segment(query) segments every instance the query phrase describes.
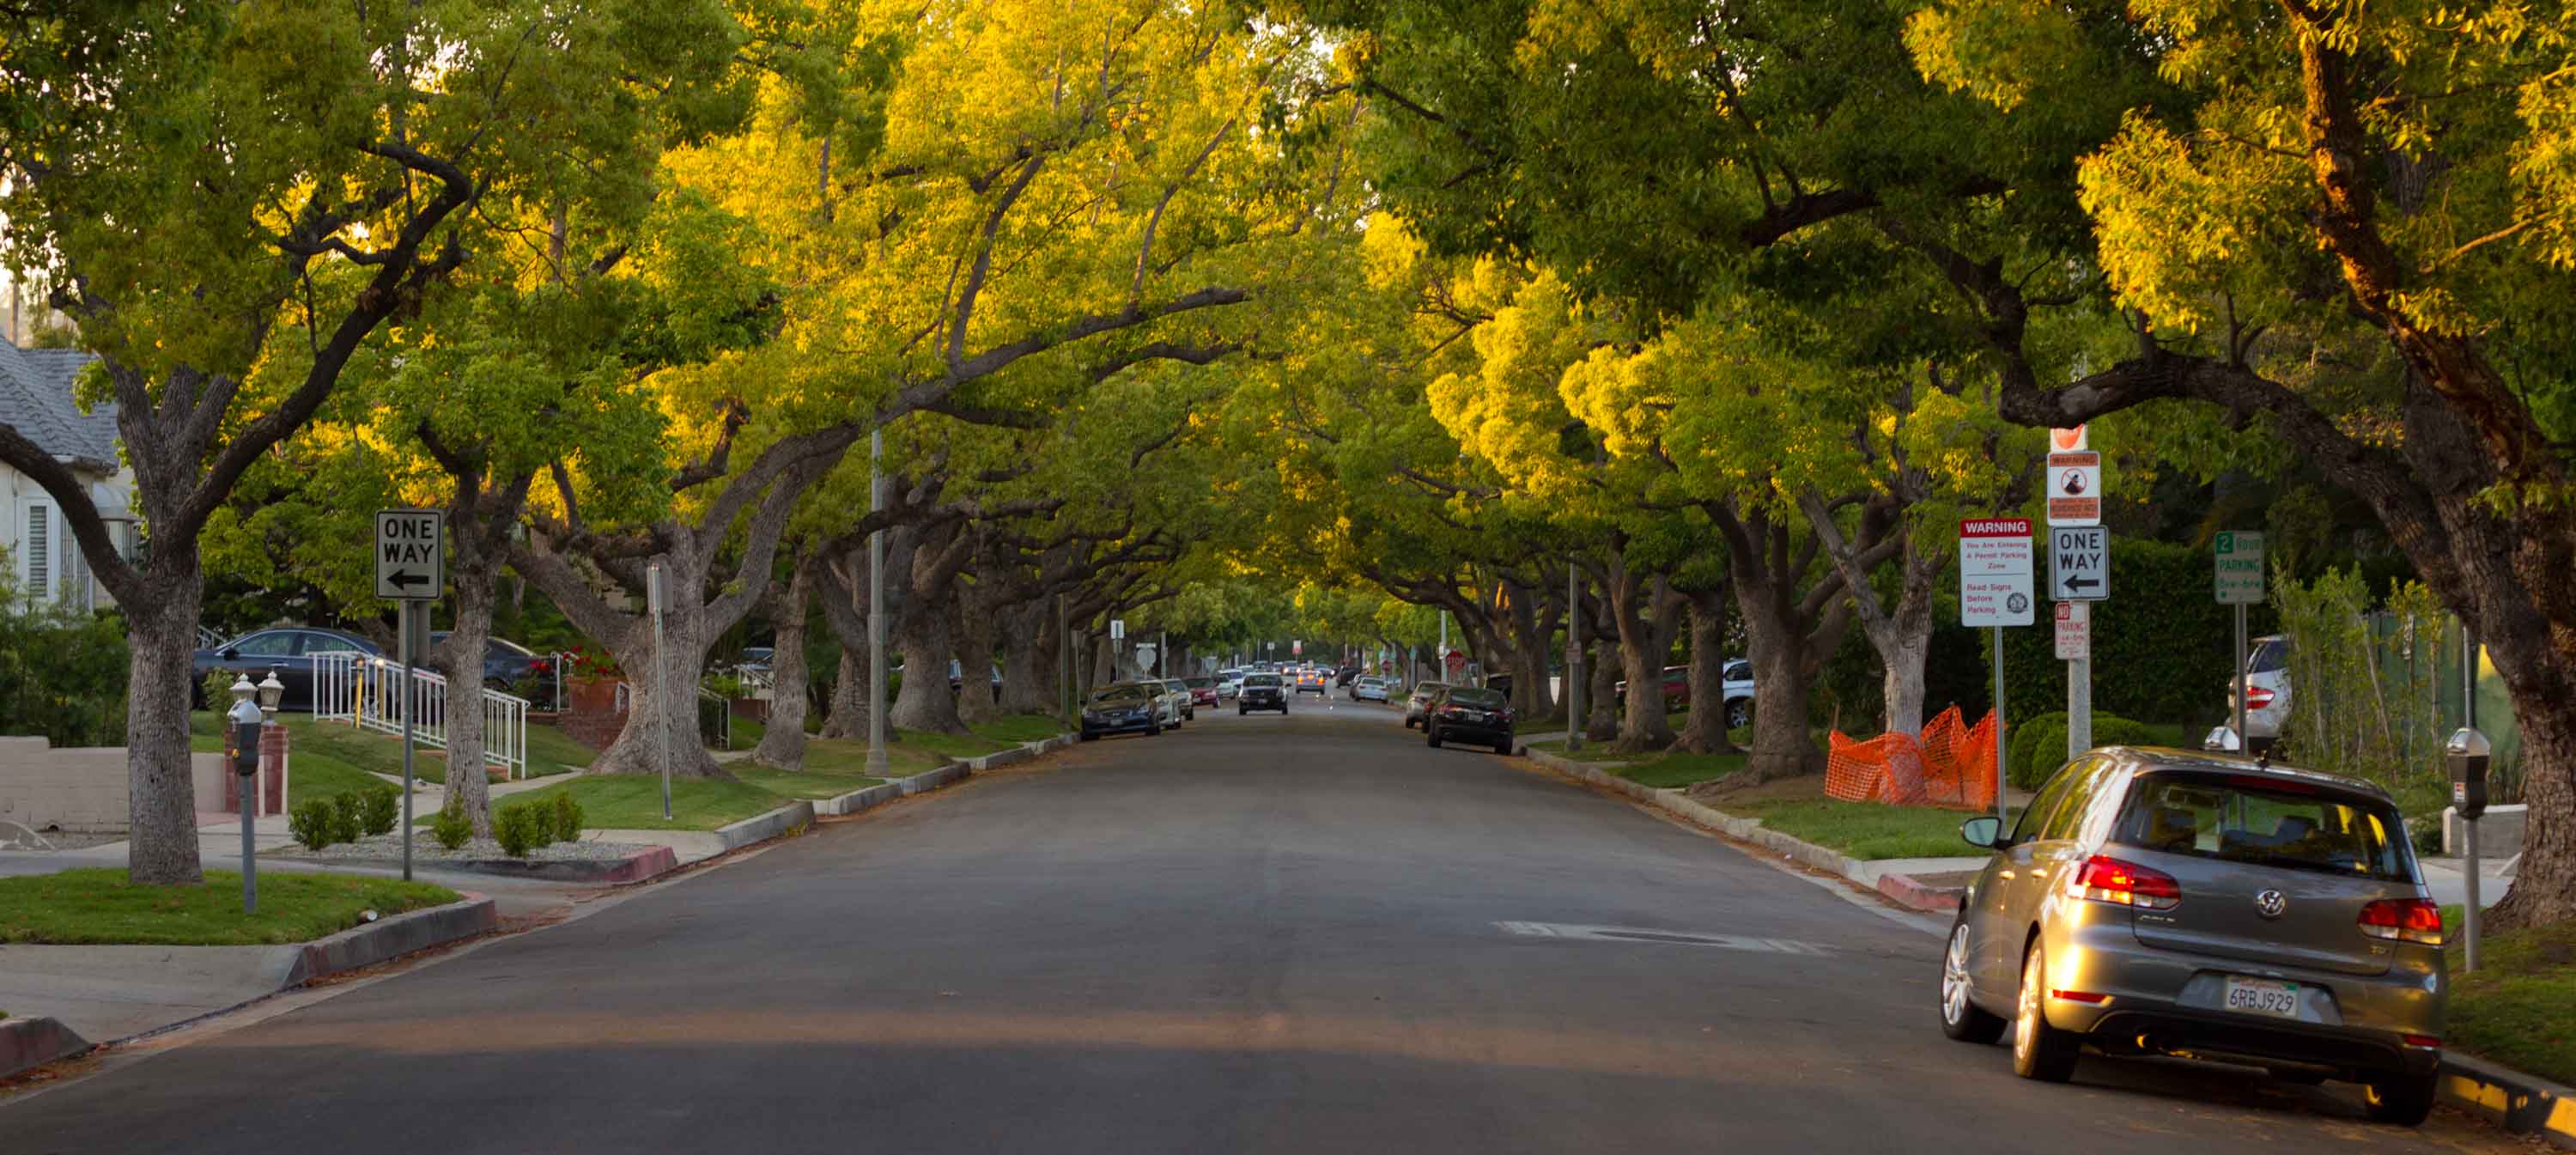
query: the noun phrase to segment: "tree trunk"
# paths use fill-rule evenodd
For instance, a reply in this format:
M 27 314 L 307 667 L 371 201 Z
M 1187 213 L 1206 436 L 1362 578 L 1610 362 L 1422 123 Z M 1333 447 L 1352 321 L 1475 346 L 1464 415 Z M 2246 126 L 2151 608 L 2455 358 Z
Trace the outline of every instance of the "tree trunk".
M 1691 641 L 1690 648 L 1689 702 L 1682 732 L 1677 737 L 1674 748 L 1685 753 L 1722 754 L 1736 751 L 1727 725 L 1724 693 L 1725 647 L 1725 625 L 1730 595 L 1725 588 L 1689 592 Z
M 1624 679 L 1629 687 L 1614 748 L 1627 752 L 1659 751 L 1670 745 L 1674 738 L 1663 693 L 1663 671 L 1674 637 L 1676 599 L 1670 596 L 1668 581 L 1659 576 L 1650 581 L 1627 565 L 1622 542 L 1611 550 L 1609 580 L 1605 584 L 1614 621 Z
M 948 684 L 948 662 L 955 649 L 950 636 L 949 616 L 944 607 L 913 598 L 893 621 L 893 645 L 903 655 L 904 678 L 889 713 L 890 724 L 900 728 L 948 734 L 964 733 L 965 727 L 958 710 L 957 697 Z
M 982 588 L 962 590 L 952 601 L 959 676 L 957 703 L 961 722 L 968 727 L 998 719 L 1002 714 L 991 681 L 996 655 L 996 619 L 1004 607 L 986 603 L 991 594 Z
M 484 758 L 483 662 L 495 607 L 498 557 L 481 567 L 467 566 L 464 550 L 459 550 L 452 573 L 455 607 L 450 634 L 442 645 L 439 663 L 447 680 L 446 796 L 460 804 L 477 837 L 491 836 L 490 793 Z
M 156 552 L 144 575 L 158 599 L 125 603 L 130 646 L 127 739 L 129 790 L 129 879 L 138 884 L 190 885 L 203 883 L 194 799 L 189 708 L 192 697 L 195 630 L 202 603 L 204 576 L 193 542 Z M 219 714 L 231 705 L 226 698 L 206 703 Z
M 1057 664 L 1061 658 L 1052 618 L 1052 598 L 1018 606 L 1001 615 L 1000 647 L 1003 679 L 999 707 L 1004 714 L 1057 713 L 1062 709 L 1060 680 Z
M 831 701 L 820 736 L 833 739 L 864 740 L 868 737 L 867 709 L 868 705 L 868 667 L 862 651 L 850 648 L 845 642 L 841 649 Z
M 771 706 L 762 739 L 751 757 L 762 765 L 792 770 L 801 768 L 807 740 L 804 725 L 807 712 L 808 670 L 805 645 L 812 574 L 819 562 L 813 557 L 799 557 L 785 591 L 772 602 L 776 628 L 771 676 Z
M 658 774 L 667 762 L 674 777 L 725 778 L 731 777 L 705 748 L 699 732 L 698 675 L 703 669 L 711 638 L 705 611 L 694 591 L 699 587 L 674 573 L 671 588 L 679 592 L 665 609 L 662 645 L 655 647 L 650 620 L 637 620 L 620 635 L 603 640 L 622 668 L 631 693 L 627 725 L 588 770 L 595 774 Z
M 1602 630 L 1587 640 L 1586 667 L 1587 678 L 1585 736 L 1591 742 L 1610 742 L 1618 736 L 1621 711 L 1614 691 L 1622 668 L 1616 640 L 1609 630 Z

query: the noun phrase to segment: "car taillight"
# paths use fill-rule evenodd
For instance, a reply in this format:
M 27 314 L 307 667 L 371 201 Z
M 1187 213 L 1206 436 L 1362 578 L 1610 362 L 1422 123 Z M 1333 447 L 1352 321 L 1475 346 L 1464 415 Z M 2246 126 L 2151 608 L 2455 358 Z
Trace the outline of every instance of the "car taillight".
M 2246 693 L 2246 705 L 2249 710 L 2256 710 L 2268 708 L 2275 698 L 2275 692 L 2268 688 L 2257 686 L 2249 686 Z
M 2443 943 L 2443 926 L 2438 907 L 2426 898 L 2372 901 L 2363 907 L 2357 921 L 2362 931 L 2371 937 L 2406 941 L 2438 946 Z
M 2070 896 L 2095 901 L 2156 910 L 2170 909 L 2178 904 L 2180 894 L 2177 880 L 2163 872 L 2097 853 L 2085 861 L 2069 887 Z
M 537 659 L 531 662 L 530 669 L 533 674 L 547 674 L 551 672 L 551 662 L 544 659 Z

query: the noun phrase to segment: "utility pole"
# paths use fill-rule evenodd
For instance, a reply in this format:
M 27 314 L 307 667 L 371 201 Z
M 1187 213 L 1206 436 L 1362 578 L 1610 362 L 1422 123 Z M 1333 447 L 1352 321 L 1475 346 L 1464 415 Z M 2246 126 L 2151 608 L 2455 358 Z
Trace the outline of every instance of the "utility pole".
M 1568 563 L 1568 590 L 1566 684 L 1568 723 L 1566 746 L 1569 753 L 1580 750 L 1582 741 L 1582 719 L 1583 657 L 1581 628 L 1580 593 L 1577 564 L 1570 559 Z
M 883 530 L 881 525 L 869 534 L 869 615 L 870 687 L 869 744 L 866 762 L 868 776 L 886 778 L 890 759 L 886 747 L 887 725 L 887 666 L 885 657 L 884 570 Z M 884 506 L 883 482 L 881 474 L 882 430 L 871 429 L 870 486 L 870 514 L 880 514 Z

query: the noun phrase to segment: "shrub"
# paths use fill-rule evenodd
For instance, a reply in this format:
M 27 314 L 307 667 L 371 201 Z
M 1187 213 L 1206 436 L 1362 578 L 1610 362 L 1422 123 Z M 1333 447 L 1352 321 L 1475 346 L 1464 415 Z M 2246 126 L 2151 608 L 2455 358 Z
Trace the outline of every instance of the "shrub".
M 330 798 L 333 842 L 354 842 L 361 836 L 365 826 L 364 815 L 366 800 L 363 792 L 343 792 Z
M 289 815 L 289 827 L 294 838 L 308 850 L 319 851 L 335 842 L 336 810 L 333 800 L 321 798 L 308 798 L 291 807 Z
M 493 817 L 493 833 L 505 854 L 515 858 L 524 858 L 534 849 L 544 844 L 538 840 L 538 816 L 533 807 L 525 804 L 516 804 L 498 808 Z
M 472 836 L 471 821 L 465 816 L 460 799 L 451 798 L 431 822 L 431 832 L 436 841 L 446 850 L 453 851 L 463 846 Z
M 552 800 L 550 810 L 554 841 L 575 842 L 579 840 L 584 818 L 582 809 L 578 801 L 569 792 L 556 794 Z
M 2064 712 L 2035 716 L 2012 736 L 2013 754 L 2009 763 L 2012 784 L 2023 789 L 2035 789 L 2065 762 L 2063 754 L 2068 742 L 2068 724 Z M 2095 747 L 2122 745 L 2162 745 L 2167 736 L 2154 727 L 2133 720 L 2097 711 L 2093 717 L 2092 736 Z
M 400 793 L 390 787 L 367 790 L 361 796 L 361 823 L 364 833 L 371 837 L 392 833 L 399 818 Z

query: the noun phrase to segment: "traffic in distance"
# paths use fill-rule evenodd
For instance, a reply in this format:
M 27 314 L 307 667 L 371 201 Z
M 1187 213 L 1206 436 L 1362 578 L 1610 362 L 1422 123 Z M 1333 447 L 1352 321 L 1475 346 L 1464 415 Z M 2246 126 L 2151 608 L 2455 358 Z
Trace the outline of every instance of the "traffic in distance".
M 1314 663 L 1264 663 L 1219 670 L 1210 675 L 1163 679 L 1149 678 L 1115 682 L 1094 689 L 1083 702 L 1080 735 L 1082 741 L 1127 734 L 1155 737 L 1195 722 L 1199 707 L 1215 709 L 1231 700 L 1239 717 L 1259 712 L 1290 713 L 1293 700 L 1306 694 L 1327 700 L 1337 687 L 1349 702 L 1374 704 L 1398 713 L 1405 728 L 1422 727 L 1430 748 L 1452 743 L 1487 747 L 1506 755 L 1514 752 L 1517 716 L 1503 691 L 1489 686 L 1454 686 L 1438 681 L 1419 682 L 1408 692 L 1396 676 L 1362 673 L 1355 664 L 1334 668 Z

